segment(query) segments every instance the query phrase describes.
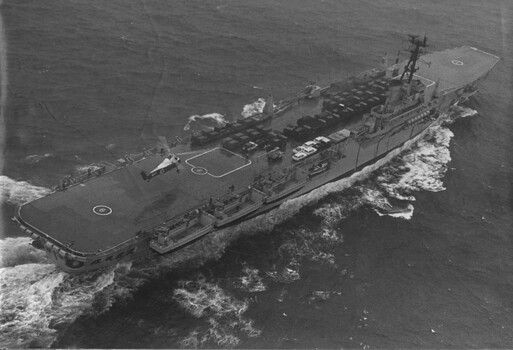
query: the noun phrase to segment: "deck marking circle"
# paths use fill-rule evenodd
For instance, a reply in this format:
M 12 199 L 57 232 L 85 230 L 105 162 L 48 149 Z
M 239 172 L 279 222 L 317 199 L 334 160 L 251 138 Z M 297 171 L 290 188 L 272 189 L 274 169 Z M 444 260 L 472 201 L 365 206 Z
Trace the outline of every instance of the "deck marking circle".
M 199 175 L 206 175 L 208 173 L 206 169 L 202 167 L 193 167 L 191 170 L 194 174 Z
M 109 215 L 112 213 L 112 209 L 109 207 L 105 205 L 98 205 L 94 207 L 92 209 L 95 214 L 98 215 L 104 216 Z
M 461 66 L 465 64 L 461 61 L 457 60 L 452 60 L 452 63 L 455 65 Z

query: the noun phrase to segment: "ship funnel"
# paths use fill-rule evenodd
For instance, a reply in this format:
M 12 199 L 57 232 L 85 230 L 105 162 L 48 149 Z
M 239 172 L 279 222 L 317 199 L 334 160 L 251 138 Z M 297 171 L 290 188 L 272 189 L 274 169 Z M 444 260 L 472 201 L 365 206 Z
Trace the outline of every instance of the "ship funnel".
M 389 57 L 386 52 L 384 57 L 383 55 L 382 61 L 383 69 L 384 67 L 386 73 L 385 76 L 387 79 L 391 79 L 398 75 L 398 71 L 397 62 L 391 64 L 393 58 Z
M 263 110 L 263 114 L 272 116 L 274 113 L 274 102 L 272 94 L 269 94 L 268 98 L 264 106 Z
M 399 69 L 397 65 L 398 64 L 392 64 L 386 68 L 385 75 L 386 78 L 388 79 L 392 79 L 399 75 Z
M 390 58 L 386 52 L 385 51 L 385 55 L 382 58 L 382 65 L 385 70 L 390 66 Z
M 438 79 L 437 80 L 435 84 L 431 98 L 435 98 L 439 96 L 439 92 L 440 78 Z
M 392 80 L 389 85 L 388 94 L 387 100 L 385 104 L 388 107 L 392 107 L 396 105 L 401 101 L 402 95 L 402 82 L 399 80 Z

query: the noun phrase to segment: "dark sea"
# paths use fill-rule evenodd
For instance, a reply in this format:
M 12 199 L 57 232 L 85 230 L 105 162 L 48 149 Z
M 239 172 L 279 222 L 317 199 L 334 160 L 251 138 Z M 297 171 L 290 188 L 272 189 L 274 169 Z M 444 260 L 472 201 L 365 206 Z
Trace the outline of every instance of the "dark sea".
M 93 0 L 5 0 L 0 4 L 1 167 L 2 219 L 0 249 L 0 347 L 125 348 L 513 348 L 513 2 L 470 0 L 323 0 L 236 1 L 228 0 L 149 1 Z M 104 271 L 74 277 L 56 269 L 11 222 L 15 206 L 46 194 L 64 176 L 104 160 L 111 161 L 150 145 L 154 131 L 169 137 L 180 136 L 191 117 L 218 113 L 230 121 L 259 106 L 270 91 L 279 100 L 297 92 L 313 81 L 322 86 L 379 65 L 385 52 L 394 55 L 406 46 L 407 33 L 427 34 L 431 52 L 468 44 L 503 58 L 480 87 L 480 94 L 451 113 L 448 123 L 432 128 L 423 138 L 397 156 L 345 179 L 288 202 L 268 214 L 213 234 L 174 254 L 151 261 L 126 262 Z M 387 203 L 400 204 L 409 210 L 400 214 L 382 215 Z

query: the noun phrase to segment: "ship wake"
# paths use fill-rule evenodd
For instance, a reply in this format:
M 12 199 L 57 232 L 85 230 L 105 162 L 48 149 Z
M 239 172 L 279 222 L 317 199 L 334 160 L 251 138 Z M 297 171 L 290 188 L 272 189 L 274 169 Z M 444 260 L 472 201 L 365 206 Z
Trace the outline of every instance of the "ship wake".
M 199 130 L 199 131 L 203 130 L 207 131 L 212 130 L 216 127 L 223 127 L 227 124 L 224 116 L 218 113 L 210 113 L 203 115 L 193 115 L 188 118 L 188 122 L 184 127 L 184 131 L 190 131 L 188 130 L 194 131 Z
M 209 347 L 216 346 L 231 347 L 240 345 L 244 338 L 261 334 L 248 319 L 242 316 L 250 305 L 251 300 L 257 300 L 258 293 L 267 291 L 266 284 L 283 284 L 277 297 L 278 302 L 287 302 L 287 285 L 301 279 L 302 270 L 308 270 L 307 265 L 319 265 L 336 270 L 349 278 L 353 278 L 352 268 L 337 260 L 336 251 L 344 242 L 343 231 L 341 223 L 358 209 L 371 209 L 379 215 L 408 220 L 412 218 L 414 209 L 411 203 L 415 200 L 414 193 L 420 191 L 440 191 L 444 189 L 442 180 L 450 160 L 448 146 L 453 133 L 444 126 L 437 125 L 426 132 L 423 136 L 391 154 L 376 164 L 370 166 L 348 178 L 324 186 L 301 197 L 288 201 L 272 212 L 240 224 L 235 228 L 218 231 L 192 246 L 186 255 L 189 260 L 192 254 L 200 252 L 205 261 L 219 258 L 231 242 L 242 237 L 278 229 L 281 237 L 271 266 L 257 262 L 258 269 L 247 262 L 243 262 L 242 275 L 230 278 L 232 287 L 246 293 L 244 301 L 233 298 L 214 279 L 208 280 L 202 277 L 194 281 L 181 282 L 185 285 L 175 290 L 175 297 L 182 307 L 192 315 L 203 321 L 180 342 L 182 347 Z M 302 210 L 310 211 L 321 220 L 320 226 L 301 221 L 296 214 Z M 316 291 L 308 298 L 308 302 L 324 300 L 332 295 L 340 295 L 340 291 Z M 297 224 L 279 226 L 294 217 Z M 241 331 L 247 323 L 251 325 L 251 333 Z M 176 256 L 172 260 L 177 264 Z
M 0 348 L 48 347 L 52 344 L 59 330 L 63 330 L 78 317 L 86 313 L 98 314 L 107 310 L 118 297 L 126 298 L 138 284 L 137 280 L 127 276 L 131 263 L 112 267 L 105 271 L 79 276 L 72 276 L 59 270 L 48 260 L 44 251 L 33 248 L 30 237 L 8 237 L 0 240 L 0 279 L 2 283 L 0 287 L 1 304 L 0 315 Z M 36 199 L 50 193 L 50 189 L 33 185 L 24 181 L 16 181 L 1 175 L 0 182 L 2 193 L 2 200 L 11 204 L 22 204 Z M 2 227 L 2 237 L 7 235 Z
M 63 331 L 80 316 L 86 314 L 96 315 L 108 310 L 115 300 L 119 298 L 126 298 L 138 284 L 132 278 L 127 282 L 127 273 L 130 269 L 130 264 L 126 263 L 118 266 L 114 266 L 105 271 L 77 276 L 73 276 L 58 270 L 46 259 L 45 254 L 29 245 L 30 238 L 23 237 L 0 240 L 0 250 L 2 254 L 2 264 L 0 270 L 2 305 L 0 313 L 0 347 L 5 348 L 50 347 L 59 331 Z
M 30 164 L 36 164 L 45 159 L 54 157 L 55 156 L 51 153 L 44 153 L 46 154 L 38 155 L 40 154 L 35 154 L 29 155 L 25 157 L 25 161 Z
M 2 200 L 8 203 L 18 205 L 44 196 L 52 192 L 50 189 L 33 185 L 25 181 L 17 181 L 3 175 L 0 175 L 0 188 Z
M 204 277 L 199 277 L 197 280 L 179 281 L 180 287 L 174 290 L 174 299 L 182 308 L 186 310 L 192 315 L 202 321 L 207 326 L 199 326 L 194 329 L 185 337 L 180 342 L 181 347 L 190 348 L 194 348 L 220 346 L 226 348 L 230 348 L 239 344 L 241 336 L 252 337 L 256 337 L 260 335 L 261 331 L 254 327 L 253 322 L 243 316 L 249 306 L 249 300 L 239 300 L 232 296 L 217 284 L 206 281 Z
M 266 102 L 267 101 L 263 98 L 259 98 L 258 100 L 252 103 L 248 104 L 246 104 L 243 108 L 243 112 L 242 110 L 241 115 L 243 118 L 247 118 L 257 114 L 262 113 Z
M 381 215 L 410 219 L 413 214 L 413 202 L 417 191 L 444 191 L 442 180 L 450 160 L 449 143 L 453 135 L 444 125 L 435 125 L 425 135 L 350 177 L 324 186 L 303 196 L 284 203 L 276 210 L 233 227 L 218 231 L 175 253 L 161 257 L 155 261 L 115 266 L 105 271 L 73 277 L 57 270 L 46 259 L 43 253 L 30 246 L 28 238 L 9 238 L 0 241 L 0 249 L 3 258 L 0 273 L 2 280 L 2 305 L 0 329 L 2 347 L 50 346 L 57 335 L 81 315 L 103 313 L 117 300 L 128 298 L 142 283 L 178 267 L 198 267 L 206 262 L 220 258 L 231 243 L 242 237 L 273 230 L 276 226 L 289 220 L 304 208 L 320 219 L 321 227 L 298 226 L 288 230 L 277 248 L 280 262 L 262 272 L 246 263 L 241 271 L 241 275 L 234 280 L 232 286 L 244 293 L 252 294 L 265 291 L 267 283 L 281 283 L 285 285 L 301 278 L 301 267 L 304 261 L 338 268 L 333 249 L 344 242 L 340 224 L 358 208 L 369 208 Z M 174 292 L 174 298 L 184 309 L 199 320 L 201 324 L 182 339 L 181 346 L 186 347 L 216 346 L 229 347 L 236 346 L 243 338 L 257 336 L 261 333 L 244 314 L 250 305 L 250 299 L 238 300 L 216 282 L 201 278 L 181 282 Z M 35 186 L 1 176 L 0 181 L 3 199 L 16 204 L 50 193 L 49 189 Z M 452 122 L 454 118 L 474 114 L 472 110 L 461 108 L 446 118 L 446 123 Z
M 414 209 L 415 193 L 422 191 L 438 192 L 444 190 L 443 178 L 447 170 L 447 165 L 451 160 L 449 146 L 453 133 L 443 125 L 452 123 L 457 118 L 474 115 L 476 111 L 466 108 L 457 108 L 443 118 L 443 123 L 432 127 L 425 134 L 384 158 L 377 163 L 368 167 L 348 178 L 324 186 L 303 196 L 285 203 L 277 210 L 239 226 L 242 232 L 268 230 L 296 215 L 303 207 L 312 205 L 311 213 L 321 219 L 320 225 L 304 225 L 298 224 L 296 228 L 285 232 L 285 239 L 279 247 L 280 255 L 279 264 L 265 274 L 275 282 L 289 283 L 300 278 L 300 271 L 304 262 L 327 265 L 333 268 L 339 268 L 334 255 L 335 248 L 344 242 L 341 223 L 358 209 L 365 208 L 375 211 L 377 215 L 408 220 L 413 217 Z M 351 274 L 344 268 L 343 273 Z
M 257 100 L 252 103 L 248 104 L 245 105 L 241 113 L 242 118 L 248 118 L 254 115 L 262 113 L 266 104 L 266 100 L 263 98 L 258 98 Z M 273 107 L 276 107 L 276 104 L 273 104 Z

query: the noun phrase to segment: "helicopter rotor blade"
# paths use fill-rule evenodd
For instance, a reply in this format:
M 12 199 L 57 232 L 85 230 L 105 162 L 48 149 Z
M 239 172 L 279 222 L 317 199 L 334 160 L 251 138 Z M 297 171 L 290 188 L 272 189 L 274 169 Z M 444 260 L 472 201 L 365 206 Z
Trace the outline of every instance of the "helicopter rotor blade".
M 165 149 L 165 150 L 167 154 L 171 153 L 171 150 L 168 143 L 166 138 L 163 136 L 157 136 L 158 139 L 157 144 L 158 147 Z

